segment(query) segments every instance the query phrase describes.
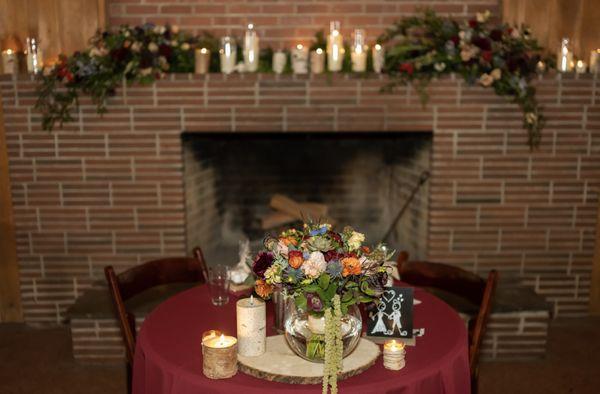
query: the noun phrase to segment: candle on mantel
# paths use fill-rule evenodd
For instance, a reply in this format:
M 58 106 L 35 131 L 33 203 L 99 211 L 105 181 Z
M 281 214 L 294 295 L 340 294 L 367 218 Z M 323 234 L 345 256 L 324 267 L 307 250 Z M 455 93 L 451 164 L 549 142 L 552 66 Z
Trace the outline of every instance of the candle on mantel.
M 18 69 L 18 64 L 17 55 L 15 51 L 11 49 L 6 50 L 2 51 L 2 64 L 3 68 L 2 69 L 4 74 L 16 74 Z
M 405 367 L 405 347 L 404 343 L 396 340 L 389 340 L 384 343 L 383 359 L 384 367 L 391 370 L 399 370 Z
M 575 68 L 577 74 L 582 74 L 586 72 L 587 70 L 587 66 L 585 62 L 581 60 L 577 60 Z
M 205 339 L 202 343 L 203 363 L 203 372 L 205 376 L 211 379 L 223 379 L 233 377 L 237 372 L 237 339 L 233 337 L 222 335 Z
M 247 25 L 247 29 L 245 33 L 243 54 L 244 60 L 244 72 L 255 72 L 258 70 L 259 62 L 259 38 L 257 33 L 252 22 Z
M 383 69 L 385 61 L 385 51 L 381 44 L 375 44 L 372 49 L 373 69 L 375 73 L 381 73 Z
M 365 50 L 365 31 L 362 29 L 354 29 L 354 41 L 351 54 L 352 67 L 352 71 L 357 72 L 365 72 L 367 65 L 367 54 Z
M 324 72 L 325 64 L 325 56 L 324 52 L 322 48 L 317 48 L 316 50 L 311 52 L 310 57 L 310 63 L 311 73 L 316 74 L 320 74 Z
M 266 351 L 266 305 L 264 301 L 252 297 L 238 300 L 236 304 L 237 331 L 239 354 L 243 356 L 252 357 L 258 356 L 262 354 Z
M 221 72 L 225 74 L 229 74 L 233 72 L 236 68 L 237 48 L 235 41 L 233 38 L 227 36 L 221 38 L 221 47 L 219 52 L 220 58 L 220 64 Z
M 573 53 L 570 46 L 570 40 L 566 37 L 561 40 L 561 43 L 557 58 L 557 67 L 558 71 L 563 72 L 567 72 L 572 71 L 573 67 Z
M 272 66 L 275 73 L 280 74 L 285 70 L 285 66 L 287 62 L 287 58 L 286 54 L 282 51 L 278 51 L 273 54 Z
M 334 72 L 341 71 L 343 63 L 344 53 L 344 48 L 343 37 L 340 32 L 340 21 L 330 21 L 330 33 L 327 38 L 327 62 L 329 71 Z
M 195 49 L 195 74 L 205 74 L 209 72 L 210 62 L 210 56 L 211 56 L 210 52 L 207 48 Z
M 600 69 L 600 49 L 596 49 L 591 51 L 590 56 L 590 63 L 589 65 L 591 74 L 592 73 L 597 73 Z
M 292 49 L 292 54 L 291 59 L 292 63 L 292 67 L 294 74 L 308 74 L 308 49 L 301 44 L 297 44 L 295 48 Z

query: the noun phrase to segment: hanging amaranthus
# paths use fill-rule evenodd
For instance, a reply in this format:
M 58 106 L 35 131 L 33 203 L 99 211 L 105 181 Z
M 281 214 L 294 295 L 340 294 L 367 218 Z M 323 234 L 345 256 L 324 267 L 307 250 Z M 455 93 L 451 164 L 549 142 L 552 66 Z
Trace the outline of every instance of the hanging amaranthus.
M 343 346 L 341 328 L 341 320 L 342 316 L 340 299 L 339 295 L 335 295 L 333 299 L 333 307 L 326 309 L 324 314 L 325 318 L 325 355 L 324 359 L 323 394 L 327 394 L 330 387 L 330 394 L 337 394 L 338 390 L 337 385 L 338 374 L 342 371 Z

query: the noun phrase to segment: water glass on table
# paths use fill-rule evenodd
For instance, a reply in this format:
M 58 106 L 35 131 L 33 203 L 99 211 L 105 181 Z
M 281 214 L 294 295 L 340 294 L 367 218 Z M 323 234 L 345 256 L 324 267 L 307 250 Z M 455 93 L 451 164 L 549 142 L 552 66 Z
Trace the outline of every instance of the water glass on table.
M 227 304 L 229 300 L 229 288 L 230 284 L 229 277 L 229 267 L 222 265 L 217 265 L 209 268 L 209 278 L 208 285 L 212 303 L 216 306 L 221 306 Z

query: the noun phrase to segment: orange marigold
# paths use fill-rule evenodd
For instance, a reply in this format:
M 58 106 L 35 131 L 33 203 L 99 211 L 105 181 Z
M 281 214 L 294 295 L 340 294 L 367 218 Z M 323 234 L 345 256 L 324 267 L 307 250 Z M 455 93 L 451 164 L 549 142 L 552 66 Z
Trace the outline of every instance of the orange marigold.
M 280 238 L 280 241 L 283 242 L 284 245 L 289 246 L 290 244 L 294 246 L 298 246 L 298 242 L 296 238 L 291 236 L 286 236 L 288 237 L 284 237 Z
M 263 279 L 257 279 L 255 283 L 255 290 L 258 295 L 262 298 L 266 299 L 267 298 L 272 294 L 274 290 L 274 286 L 265 282 Z
M 359 275 L 361 272 L 361 265 L 359 260 L 355 257 L 346 257 L 341 260 L 342 266 L 343 264 L 342 277 L 346 277 L 350 275 Z

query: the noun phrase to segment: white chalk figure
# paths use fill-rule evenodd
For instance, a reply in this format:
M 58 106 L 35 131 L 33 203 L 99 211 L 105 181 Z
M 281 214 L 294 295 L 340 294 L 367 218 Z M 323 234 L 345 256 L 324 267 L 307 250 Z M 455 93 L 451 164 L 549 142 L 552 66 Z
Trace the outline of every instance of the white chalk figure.
M 386 333 L 391 336 L 395 331 L 397 327 L 400 334 L 402 334 L 401 313 L 401 306 L 402 298 L 398 299 L 395 299 L 392 306 L 392 313 L 388 317 L 392 322 L 392 328 Z
M 383 319 L 384 314 L 387 318 L 387 314 L 384 313 L 385 307 L 386 309 L 386 305 L 384 302 L 380 302 L 377 306 L 378 312 L 376 313 L 377 321 L 371 333 L 374 334 L 379 332 L 383 333 L 387 333 L 387 328 Z M 373 321 L 375 318 L 375 316 L 373 316 Z

